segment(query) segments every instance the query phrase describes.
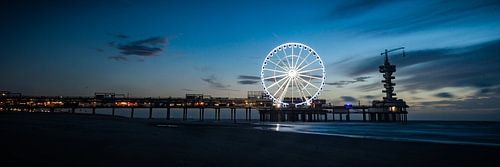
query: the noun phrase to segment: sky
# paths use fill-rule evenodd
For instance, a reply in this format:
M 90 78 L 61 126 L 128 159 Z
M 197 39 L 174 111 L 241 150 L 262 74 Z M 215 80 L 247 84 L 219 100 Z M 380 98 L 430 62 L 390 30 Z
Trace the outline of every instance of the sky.
M 380 53 L 386 49 L 405 47 L 406 56 L 396 53 L 389 56 L 390 61 L 397 66 L 395 92 L 410 105 L 411 119 L 460 120 L 500 120 L 500 2 L 492 0 L 478 1 L 457 0 L 453 1 L 358 0 L 342 1 L 245 1 L 222 0 L 204 1 L 185 0 L 179 1 L 136 1 L 132 0 L 86 1 L 18 1 L 8 0 L 0 2 L 0 38 L 1 74 L 0 89 L 31 95 L 78 96 L 93 96 L 94 92 L 108 92 L 125 93 L 137 97 L 183 97 L 187 93 L 201 93 L 219 97 L 246 97 L 247 91 L 263 89 L 259 82 L 260 67 L 269 51 L 280 44 L 288 42 L 299 42 L 310 46 L 322 57 L 326 70 L 326 86 L 320 98 L 337 105 L 352 103 L 370 104 L 372 100 L 383 98 L 381 76 L 377 67 L 384 62 Z

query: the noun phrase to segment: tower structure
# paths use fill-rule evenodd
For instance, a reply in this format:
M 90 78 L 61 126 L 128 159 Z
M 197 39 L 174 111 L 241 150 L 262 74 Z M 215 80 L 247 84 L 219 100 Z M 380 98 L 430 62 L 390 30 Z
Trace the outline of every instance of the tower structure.
M 385 56 L 385 60 L 383 65 L 379 66 L 379 72 L 383 74 L 383 78 L 382 83 L 384 83 L 384 87 L 385 89 L 381 91 L 386 94 L 384 98 L 383 96 L 384 101 L 393 101 L 397 99 L 395 96 L 394 89 L 395 83 L 392 82 L 392 79 L 395 79 L 395 77 L 391 75 L 395 72 L 396 72 L 396 66 L 391 64 L 390 63 L 388 59 L 388 50 L 386 49 L 384 53 L 381 53 Z
M 394 112 L 402 112 L 407 113 L 406 108 L 409 107 L 403 99 L 399 99 L 396 97 L 396 93 L 394 93 L 394 88 L 396 84 L 392 80 L 396 78 L 392 74 L 396 72 L 396 66 L 391 64 L 388 57 L 389 53 L 394 51 L 403 50 L 403 56 L 405 56 L 404 47 L 388 50 L 387 49 L 380 55 L 384 56 L 384 64 L 379 67 L 379 72 L 383 74 L 383 78 L 382 83 L 384 83 L 382 92 L 385 93 L 385 97 L 383 97 L 383 100 L 374 100 L 372 103 L 373 107 L 378 108 L 383 110 L 381 111 Z

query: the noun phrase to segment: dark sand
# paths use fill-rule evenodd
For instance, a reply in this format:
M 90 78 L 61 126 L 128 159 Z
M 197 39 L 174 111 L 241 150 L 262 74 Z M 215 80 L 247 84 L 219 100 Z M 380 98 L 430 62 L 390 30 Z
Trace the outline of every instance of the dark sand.
M 130 119 L 106 116 L 74 115 L 63 113 L 0 113 L 1 166 L 27 165 L 32 166 L 87 166 L 91 165 L 106 166 L 246 166 L 442 166 L 500 166 L 500 147 L 406 142 L 401 142 L 302 134 L 257 130 L 251 128 L 250 124 L 216 124 L 191 122 L 186 124 L 180 124 L 176 127 L 157 127 L 156 124 L 166 124 L 165 120 Z

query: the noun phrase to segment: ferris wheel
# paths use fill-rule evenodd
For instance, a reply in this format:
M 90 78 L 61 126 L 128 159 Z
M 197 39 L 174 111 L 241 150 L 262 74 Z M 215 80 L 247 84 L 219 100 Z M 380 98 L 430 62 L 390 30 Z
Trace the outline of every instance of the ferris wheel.
M 278 46 L 270 51 L 263 62 L 261 70 L 261 82 L 264 88 L 265 93 L 272 99 L 274 103 L 280 106 L 288 106 L 291 104 L 297 106 L 310 104 L 312 100 L 318 97 L 323 89 L 326 76 L 324 65 L 319 55 L 315 50 L 304 44 L 298 43 L 286 43 Z

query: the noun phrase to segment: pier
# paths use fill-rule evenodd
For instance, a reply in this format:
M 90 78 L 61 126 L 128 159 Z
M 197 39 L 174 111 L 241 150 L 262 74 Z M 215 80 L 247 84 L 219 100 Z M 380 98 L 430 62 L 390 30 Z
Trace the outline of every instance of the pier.
M 384 122 L 407 122 L 407 114 L 406 110 L 381 110 L 381 108 L 375 108 L 368 106 L 329 106 L 325 104 L 303 108 L 274 108 L 271 101 L 255 99 L 194 99 L 172 98 L 101 98 L 100 96 L 92 97 L 50 97 L 20 96 L 18 97 L 4 97 L 0 98 L 0 111 L 7 112 L 15 111 L 20 112 L 67 112 L 75 114 L 77 109 L 87 109 L 92 111 L 89 114 L 95 115 L 97 109 L 106 109 L 110 110 L 112 116 L 116 116 L 116 109 L 124 109 L 129 111 L 129 118 L 134 118 L 134 112 L 138 109 L 147 109 L 147 119 L 163 119 L 172 120 L 173 109 L 177 109 L 176 112 L 182 112 L 181 120 L 215 121 L 228 120 L 235 122 L 239 121 L 248 122 L 256 121 L 265 122 L 297 122 L 295 121 L 308 122 L 345 121 L 355 120 L 350 115 L 363 115 L 357 121 Z M 166 115 L 162 117 L 154 117 L 154 113 L 159 111 L 166 111 Z M 252 119 L 252 111 L 258 111 L 259 115 L 259 119 Z M 188 118 L 188 113 L 197 112 L 197 117 Z M 206 118 L 207 112 L 213 112 L 214 118 Z M 229 112 L 229 117 L 223 117 L 220 111 Z M 239 114 L 244 115 L 243 119 L 236 119 Z

